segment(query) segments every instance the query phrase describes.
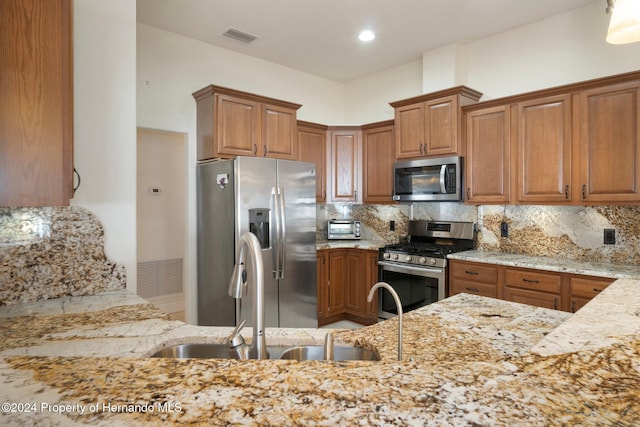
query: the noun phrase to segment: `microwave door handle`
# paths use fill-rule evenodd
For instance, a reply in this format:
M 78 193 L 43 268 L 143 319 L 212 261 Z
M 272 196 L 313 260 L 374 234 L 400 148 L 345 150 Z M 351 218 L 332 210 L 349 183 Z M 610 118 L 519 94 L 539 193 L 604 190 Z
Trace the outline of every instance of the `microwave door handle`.
M 279 196 L 280 194 L 280 219 L 281 223 L 280 230 L 280 237 L 279 241 L 280 251 L 280 262 L 279 279 L 284 279 L 285 270 L 286 254 L 286 214 L 285 201 L 284 188 L 280 186 Z
M 445 164 L 441 165 L 440 176 L 440 186 L 441 194 L 447 194 L 446 186 L 445 183 L 445 179 L 447 166 L 448 165 Z

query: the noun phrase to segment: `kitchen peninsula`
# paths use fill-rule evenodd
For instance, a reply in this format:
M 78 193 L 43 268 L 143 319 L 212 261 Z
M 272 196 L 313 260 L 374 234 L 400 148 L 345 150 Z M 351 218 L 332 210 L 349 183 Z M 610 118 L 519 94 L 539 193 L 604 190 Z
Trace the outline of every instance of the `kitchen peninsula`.
M 142 425 L 163 422 L 203 424 L 334 425 L 403 425 L 435 423 L 439 425 L 512 425 L 597 424 L 636 425 L 640 420 L 640 315 L 640 281 L 618 280 L 576 315 L 466 294 L 462 294 L 405 315 L 404 362 L 396 362 L 396 322 L 392 320 L 358 330 L 336 332 L 336 341 L 374 349 L 380 354 L 381 362 L 243 361 L 216 359 L 149 359 L 157 349 L 182 342 L 223 342 L 231 328 L 190 326 L 175 320 L 126 290 L 109 291 L 90 296 L 59 298 L 36 303 L 18 304 L 0 307 L 2 400 L 14 405 L 4 406 L 0 419 L 3 424 L 32 424 L 39 421 L 51 425 Z M 325 329 L 266 329 L 269 345 L 321 343 Z

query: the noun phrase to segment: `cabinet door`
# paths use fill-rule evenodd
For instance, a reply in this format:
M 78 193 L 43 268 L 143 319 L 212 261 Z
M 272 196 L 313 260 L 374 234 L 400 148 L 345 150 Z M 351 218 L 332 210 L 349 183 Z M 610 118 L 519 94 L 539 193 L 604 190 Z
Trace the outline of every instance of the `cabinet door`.
M 640 202 L 640 107 L 639 102 L 640 82 L 636 81 L 631 83 L 615 85 L 585 91 L 580 94 L 580 116 L 581 124 L 580 145 L 581 177 L 580 188 L 582 201 L 607 202 Z
M 0 51 L 0 62 L 2 69 L 0 81 L 0 206 L 67 206 L 73 194 L 73 124 L 72 5 L 70 0 L 50 0 L 44 1 L 22 0 L 18 1 L 1 1 L 0 6 L 0 35 L 2 47 Z
M 569 277 L 570 285 L 570 311 L 574 313 L 596 296 L 610 284 L 614 279 L 596 277 L 580 276 L 575 275 Z
M 281 159 L 296 160 L 298 155 L 297 151 L 298 147 L 297 141 L 296 122 L 296 111 L 282 107 L 266 104 L 262 104 L 262 141 L 262 156 Z
M 466 133 L 467 155 L 465 168 L 466 172 L 467 192 L 466 190 L 467 201 L 473 203 L 505 203 L 510 201 L 510 113 L 510 106 L 501 106 L 472 111 L 466 114 Z
M 326 199 L 326 154 L 327 150 L 326 143 L 326 125 L 324 129 L 310 125 L 304 125 L 298 124 L 298 158 L 302 161 L 311 162 L 316 164 L 316 202 L 320 203 L 324 203 Z
M 220 94 L 216 94 L 216 145 L 217 149 L 216 156 L 231 157 L 239 155 L 248 156 L 262 156 L 262 147 L 259 142 L 259 129 L 260 109 L 261 107 L 259 103 L 229 95 Z
M 518 202 L 568 202 L 571 198 L 571 151 L 572 147 L 571 118 L 571 95 L 561 95 L 537 100 L 522 102 L 517 105 L 517 175 L 518 183 L 517 192 Z
M 366 301 L 366 298 L 371 288 L 379 281 L 378 264 L 378 251 L 367 251 L 368 276 L 365 289 L 365 299 L 367 317 L 374 323 L 377 321 L 378 315 L 378 298 L 374 297 L 370 303 Z
M 346 279 L 347 267 L 347 259 L 344 250 L 331 250 L 328 255 L 329 267 L 328 298 L 328 305 L 327 314 L 330 315 L 336 314 L 344 310 L 345 306 L 344 299 L 344 284 Z
M 424 112 L 425 116 L 424 122 L 425 126 L 425 138 L 424 142 L 425 146 L 424 150 L 426 155 L 431 156 L 450 155 L 458 153 L 458 105 L 457 96 L 450 96 L 448 97 L 425 102 Z
M 393 125 L 386 125 L 375 128 L 368 128 L 363 131 L 363 199 L 365 203 L 393 203 L 393 170 L 394 154 Z
M 344 285 L 346 298 L 346 308 L 351 314 L 358 315 L 365 315 L 367 311 L 366 306 L 366 299 L 368 291 L 368 277 L 366 252 L 361 250 L 356 249 L 354 250 L 347 250 L 345 255 L 346 259 L 346 280 Z
M 361 132 L 358 128 L 358 130 L 334 130 L 330 131 L 330 178 L 331 185 L 330 194 L 330 202 L 360 202 L 361 198 L 361 163 L 362 155 Z
M 424 137 L 424 121 L 425 117 L 424 108 L 424 102 L 395 108 L 395 135 L 396 141 L 395 145 L 396 159 L 401 159 L 421 157 L 425 154 Z
M 326 250 L 319 250 L 316 255 L 317 261 L 317 295 L 318 317 L 319 321 L 327 317 L 329 304 L 328 295 L 328 258 Z

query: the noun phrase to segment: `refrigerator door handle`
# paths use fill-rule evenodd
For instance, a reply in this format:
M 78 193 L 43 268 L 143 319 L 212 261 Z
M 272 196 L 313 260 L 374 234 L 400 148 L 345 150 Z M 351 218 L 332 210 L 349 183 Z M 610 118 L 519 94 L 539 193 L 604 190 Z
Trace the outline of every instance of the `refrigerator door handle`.
M 278 279 L 280 267 L 279 263 L 280 259 L 279 254 L 280 246 L 279 242 L 280 230 L 280 212 L 278 191 L 278 187 L 272 187 L 271 196 L 271 201 L 270 203 L 272 207 L 273 217 L 271 223 L 275 226 L 271 228 L 270 233 L 272 233 L 271 239 L 272 245 L 273 269 L 273 278 Z
M 280 187 L 280 218 L 281 222 L 280 231 L 280 237 L 279 241 L 280 249 L 280 267 L 279 278 L 283 279 L 285 275 L 286 251 L 286 209 L 284 189 L 283 187 Z

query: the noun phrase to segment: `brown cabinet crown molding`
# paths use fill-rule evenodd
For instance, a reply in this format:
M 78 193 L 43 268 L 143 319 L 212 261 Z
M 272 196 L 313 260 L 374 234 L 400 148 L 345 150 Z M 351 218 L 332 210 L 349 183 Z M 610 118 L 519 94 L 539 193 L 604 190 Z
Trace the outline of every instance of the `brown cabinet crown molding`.
M 533 91 L 488 100 L 468 105 L 462 107 L 463 112 L 467 112 L 490 107 L 517 103 L 529 100 L 581 91 L 598 87 L 611 85 L 640 79 L 640 71 L 634 71 L 605 77 L 592 79 L 549 88 L 545 88 Z
M 197 91 L 192 94 L 196 101 L 201 99 L 214 93 L 228 95 L 245 99 L 246 100 L 282 107 L 290 109 L 297 110 L 303 105 L 290 102 L 255 94 L 215 85 L 211 84 Z
M 463 97 L 477 102 L 481 98 L 483 94 L 480 92 L 463 85 L 454 87 L 409 98 L 388 103 L 394 108 L 396 108 L 430 100 L 455 95 L 460 95 Z

